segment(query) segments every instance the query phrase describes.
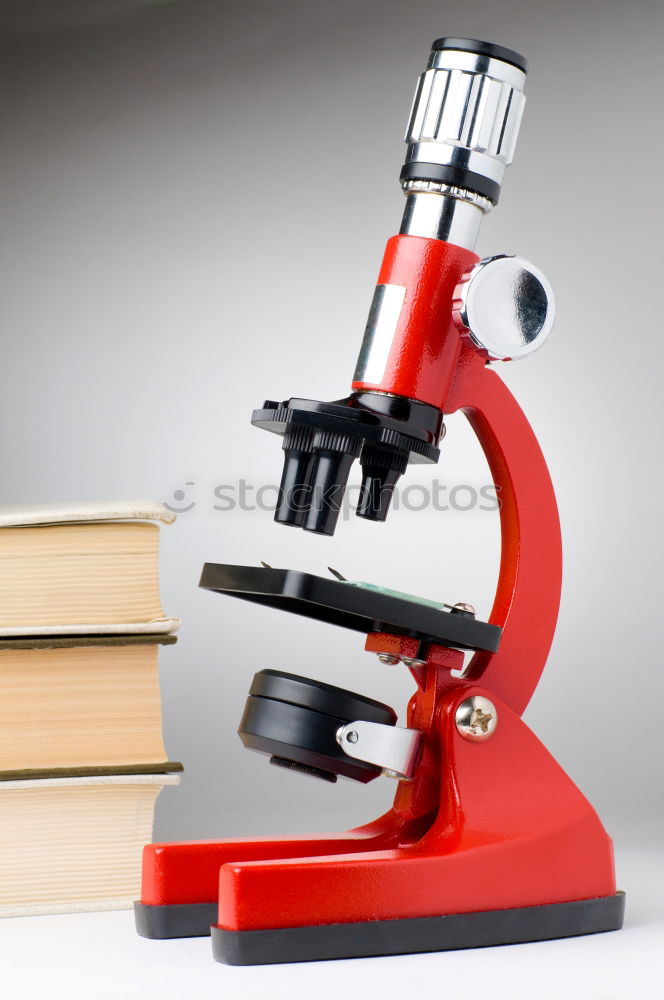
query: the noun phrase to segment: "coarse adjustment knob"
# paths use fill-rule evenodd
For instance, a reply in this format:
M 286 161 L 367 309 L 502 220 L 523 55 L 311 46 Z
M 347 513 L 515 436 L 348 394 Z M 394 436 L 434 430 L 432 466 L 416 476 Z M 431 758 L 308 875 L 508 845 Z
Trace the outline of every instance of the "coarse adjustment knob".
M 553 291 L 549 282 L 539 270 L 527 261 L 516 256 L 500 255 L 481 260 L 463 278 L 455 290 L 453 315 L 457 326 L 468 335 L 477 348 L 486 352 L 489 358 L 495 360 L 511 360 L 525 357 L 541 347 L 547 338 L 554 323 L 555 311 Z

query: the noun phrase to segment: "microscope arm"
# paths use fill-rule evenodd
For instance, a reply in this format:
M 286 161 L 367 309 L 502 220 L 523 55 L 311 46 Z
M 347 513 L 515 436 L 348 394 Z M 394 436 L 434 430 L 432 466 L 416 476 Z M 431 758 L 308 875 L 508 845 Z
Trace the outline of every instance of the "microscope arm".
M 486 455 L 499 498 L 501 529 L 501 563 L 496 595 L 489 621 L 503 629 L 499 650 L 495 653 L 480 651 L 475 653 L 465 673 L 466 679 L 475 681 L 494 693 L 518 714 L 522 713 L 531 698 L 546 662 L 555 629 L 560 599 L 562 568 L 562 548 L 557 506 L 551 479 L 540 447 L 531 427 L 517 402 L 499 376 L 470 348 L 465 348 L 460 358 L 455 379 L 445 407 L 446 413 L 462 411 L 468 419 Z

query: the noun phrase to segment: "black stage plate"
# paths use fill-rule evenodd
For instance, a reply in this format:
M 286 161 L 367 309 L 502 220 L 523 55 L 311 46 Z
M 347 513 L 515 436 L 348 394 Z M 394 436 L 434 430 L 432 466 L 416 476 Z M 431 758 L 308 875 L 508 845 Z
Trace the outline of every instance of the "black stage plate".
M 343 582 L 293 570 L 223 564 L 205 563 L 199 585 L 203 588 L 348 628 L 364 633 L 385 632 L 465 650 L 497 651 L 502 630 L 498 627 L 478 620 L 472 615 L 442 610 L 418 602 Z

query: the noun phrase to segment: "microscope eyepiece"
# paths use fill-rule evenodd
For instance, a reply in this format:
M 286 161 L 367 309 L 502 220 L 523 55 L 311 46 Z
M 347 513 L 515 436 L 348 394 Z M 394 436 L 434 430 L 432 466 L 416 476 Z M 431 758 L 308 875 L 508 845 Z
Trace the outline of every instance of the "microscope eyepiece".
M 426 71 L 419 78 L 405 139 L 409 149 L 400 177 L 406 192 L 419 189 L 422 184 L 441 185 L 497 203 L 505 170 L 512 160 L 525 100 L 523 92 L 526 76 L 526 60 L 516 52 L 498 45 L 471 39 L 441 38 L 434 42 Z
M 527 61 L 525 57 L 516 51 L 500 45 L 476 39 L 451 37 L 442 37 L 432 42 L 432 52 L 450 49 L 480 55 L 510 63 L 525 73 L 527 72 Z

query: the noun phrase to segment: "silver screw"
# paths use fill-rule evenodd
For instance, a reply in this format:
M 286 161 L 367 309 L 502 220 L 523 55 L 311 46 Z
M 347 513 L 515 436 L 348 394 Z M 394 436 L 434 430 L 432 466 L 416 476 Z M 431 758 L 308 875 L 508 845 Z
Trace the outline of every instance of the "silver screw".
M 402 661 L 405 666 L 409 668 L 413 668 L 423 666 L 425 665 L 426 661 L 418 658 L 403 657 Z
M 476 609 L 471 604 L 464 602 L 458 602 L 453 606 L 453 610 L 455 610 L 474 615 L 476 614 Z
M 480 696 L 474 696 L 465 700 L 458 706 L 455 717 L 457 729 L 461 736 L 468 741 L 477 742 L 485 740 L 491 736 L 497 726 L 497 710 L 493 703 L 487 698 Z
M 358 734 L 355 730 L 350 730 L 346 735 L 346 739 L 348 743 L 354 744 L 358 742 Z
M 378 658 L 381 663 L 385 665 L 392 666 L 397 665 L 400 661 L 399 657 L 394 656 L 390 654 L 383 653 L 379 653 Z

